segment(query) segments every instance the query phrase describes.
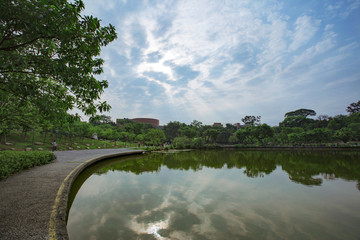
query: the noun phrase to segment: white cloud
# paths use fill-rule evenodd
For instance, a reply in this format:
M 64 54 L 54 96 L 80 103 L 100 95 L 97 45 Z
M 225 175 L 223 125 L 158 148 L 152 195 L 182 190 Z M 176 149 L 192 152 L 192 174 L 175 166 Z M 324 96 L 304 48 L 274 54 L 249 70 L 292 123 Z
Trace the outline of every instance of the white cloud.
M 349 1 L 348 5 L 340 3 L 328 5 L 323 9 L 309 9 L 303 12 L 299 11 L 295 14 L 285 8 L 286 4 L 280 4 L 276 1 L 173 1 L 145 2 L 137 5 L 135 10 L 114 13 L 111 9 L 100 7 L 91 0 L 90 6 L 98 8 L 114 18 L 119 38 L 102 52 L 106 62 L 103 76 L 109 80 L 112 90 L 105 93 L 104 99 L 108 99 L 115 104 L 110 112 L 143 116 L 158 112 L 158 118 L 171 118 L 171 113 L 186 119 L 197 119 L 209 123 L 226 119 L 240 119 L 251 112 L 260 116 L 262 111 L 270 114 L 269 108 L 276 105 L 279 109 L 290 108 L 282 106 L 290 99 L 307 93 L 293 92 L 296 87 L 314 81 L 327 81 L 320 73 L 325 70 L 330 72 L 331 67 L 335 75 L 337 69 L 347 68 L 337 66 L 351 57 L 360 48 L 356 37 L 349 36 L 347 43 L 338 43 L 342 36 L 339 32 L 339 23 L 323 16 L 320 11 L 331 12 L 338 16 L 348 9 L 351 13 L 358 9 L 358 1 Z M 197 73 L 190 78 L 178 73 L 178 67 L 185 67 Z M 168 112 L 162 113 L 162 108 Z
M 290 50 L 295 50 L 305 44 L 314 36 L 318 29 L 321 22 L 320 20 L 316 20 L 312 21 L 312 18 L 309 16 L 302 16 L 298 18 L 297 19 L 295 23 L 295 28 L 294 39 L 290 46 Z

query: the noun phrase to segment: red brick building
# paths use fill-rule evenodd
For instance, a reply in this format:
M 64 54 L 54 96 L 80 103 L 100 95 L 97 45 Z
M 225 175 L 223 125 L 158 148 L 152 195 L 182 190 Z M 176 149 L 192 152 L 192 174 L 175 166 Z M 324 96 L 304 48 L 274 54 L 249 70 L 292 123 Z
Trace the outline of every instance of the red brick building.
M 132 121 L 146 124 L 150 124 L 155 127 L 159 127 L 159 121 L 158 119 L 148 118 L 135 118 L 130 120 L 132 120 Z

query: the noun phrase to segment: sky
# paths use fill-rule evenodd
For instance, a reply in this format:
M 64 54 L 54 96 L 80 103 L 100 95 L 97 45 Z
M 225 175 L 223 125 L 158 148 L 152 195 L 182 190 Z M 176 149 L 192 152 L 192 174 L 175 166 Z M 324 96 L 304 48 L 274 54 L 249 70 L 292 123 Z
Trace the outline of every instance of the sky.
M 92 15 L 100 19 L 103 26 L 110 24 L 115 26 L 118 36 L 116 40 L 102 49 L 101 56 L 105 61 L 103 74 L 96 76 L 99 80 L 105 79 L 110 83 L 100 99 L 112 105 L 111 111 L 104 114 L 111 116 L 113 121 L 119 118 L 137 118 L 144 117 L 160 119 L 160 125 L 165 125 L 171 121 L 179 121 L 189 124 L 194 120 L 210 125 L 215 122 L 228 123 L 238 123 L 246 115 L 261 116 L 261 122 L 274 126 L 284 120 L 284 114 L 297 109 L 304 108 L 315 110 L 318 115 L 329 115 L 348 114 L 345 110 L 349 104 L 360 100 L 360 0 L 293 0 L 289 1 L 267 0 L 183 0 L 179 1 L 155 0 L 84 0 L 85 8 L 83 15 Z

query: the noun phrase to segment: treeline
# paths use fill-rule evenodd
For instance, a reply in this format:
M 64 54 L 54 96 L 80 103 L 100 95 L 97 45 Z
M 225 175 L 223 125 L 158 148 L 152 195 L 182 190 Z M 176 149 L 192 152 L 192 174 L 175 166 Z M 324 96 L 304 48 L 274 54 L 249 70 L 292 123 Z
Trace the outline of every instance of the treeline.
M 282 122 L 276 127 L 261 123 L 261 116 L 246 116 L 241 119 L 243 125 L 238 126 L 228 123 L 223 126 L 214 126 L 204 125 L 199 121 L 195 120 L 191 123 L 187 124 L 176 121 L 171 122 L 159 129 L 154 127 L 150 124 L 143 124 L 126 119 L 120 120 L 115 124 L 108 115 L 99 115 L 90 118 L 88 122 L 83 122 L 75 118 L 69 117 L 67 121 L 53 122 L 49 121 L 37 114 L 36 109 L 27 109 L 19 119 L 14 118 L 5 126 L 3 121 L 0 132 L 3 143 L 6 139 L 6 135 L 12 132 L 21 132 L 25 138 L 40 132 L 46 142 L 50 136 L 58 141 L 79 141 L 90 138 L 136 143 L 141 146 L 165 146 L 179 148 L 196 148 L 215 147 L 219 145 L 258 146 L 287 146 L 322 145 L 327 144 L 331 146 L 360 140 L 360 101 L 350 105 L 347 109 L 350 115 L 339 115 L 332 117 L 321 115 L 315 119 L 308 116 L 316 116 L 316 111 L 309 109 L 301 109 L 286 113 Z
M 360 101 L 349 105 L 346 109 L 350 115 L 339 115 L 332 117 L 321 115 L 314 119 L 308 116 L 316 116 L 316 111 L 309 109 L 299 109 L 285 114 L 284 119 L 278 126 L 272 127 L 266 124 L 261 124 L 261 116 L 246 116 L 242 119 L 243 125 L 237 127 L 229 123 L 225 124 L 225 127 L 217 126 L 205 126 L 200 122 L 194 121 L 189 125 L 177 122 L 171 122 L 163 128 L 167 139 L 173 142 L 176 147 L 181 148 L 186 148 L 190 147 L 199 148 L 206 146 L 208 144 L 226 144 L 248 146 L 293 146 L 320 145 L 328 144 L 332 146 L 353 141 L 360 141 Z

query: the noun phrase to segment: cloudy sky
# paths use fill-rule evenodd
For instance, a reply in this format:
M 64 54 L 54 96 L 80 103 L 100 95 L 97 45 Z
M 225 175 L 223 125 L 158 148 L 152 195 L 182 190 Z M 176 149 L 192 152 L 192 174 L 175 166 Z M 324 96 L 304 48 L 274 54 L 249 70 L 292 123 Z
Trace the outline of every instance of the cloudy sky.
M 84 0 L 85 8 L 84 14 L 96 16 L 101 19 L 103 25 L 115 25 L 119 38 L 102 50 L 101 56 L 105 61 L 103 74 L 97 78 L 109 80 L 109 87 L 101 97 L 113 106 L 109 114 L 113 119 L 143 117 L 157 118 L 163 126 L 171 121 L 190 123 L 195 119 L 207 125 L 214 122 L 231 123 L 240 122 L 245 115 L 260 115 L 263 123 L 275 125 L 282 121 L 284 113 L 301 108 L 314 109 L 318 115 L 325 114 L 332 116 L 339 114 L 346 114 L 345 108 L 351 103 L 360 100 L 360 0 L 295 0 L 289 1 L 265 0 L 188 0 L 175 1 L 155 0 Z

